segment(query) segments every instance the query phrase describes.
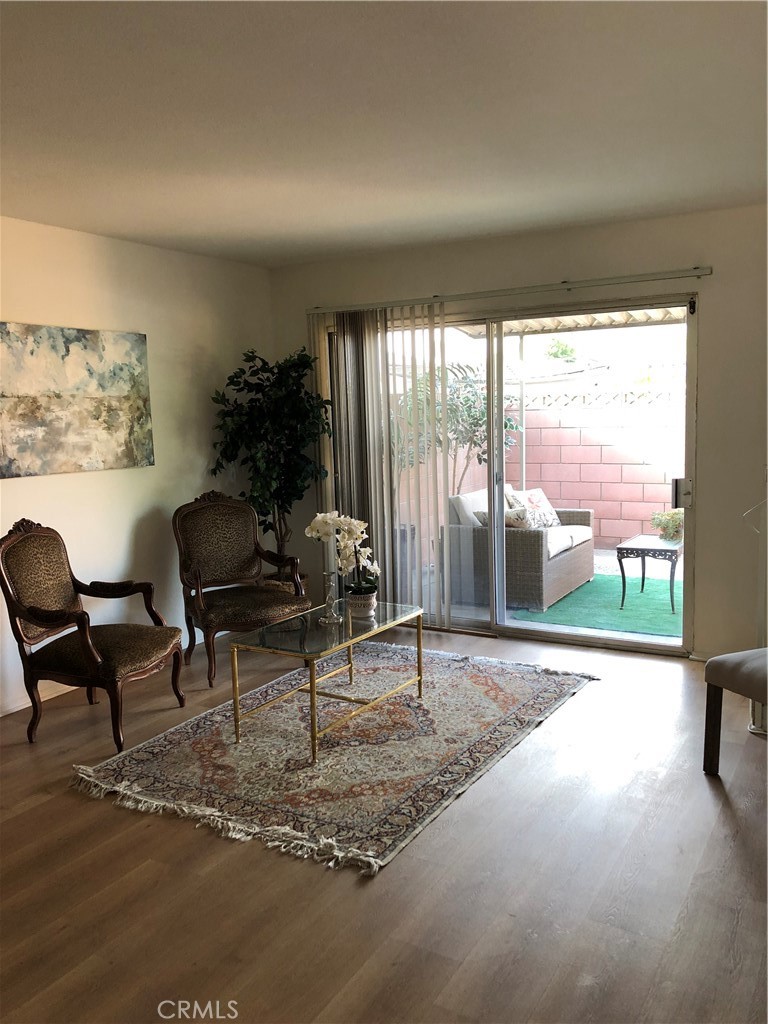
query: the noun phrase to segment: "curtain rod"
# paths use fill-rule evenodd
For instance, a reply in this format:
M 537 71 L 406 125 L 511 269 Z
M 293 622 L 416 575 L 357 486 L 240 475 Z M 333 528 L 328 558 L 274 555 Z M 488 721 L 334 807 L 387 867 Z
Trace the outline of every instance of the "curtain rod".
M 711 266 L 695 267 L 643 274 L 580 280 L 565 280 L 546 284 L 479 292 L 474 292 L 440 295 L 403 300 L 327 307 L 316 306 L 307 309 L 306 313 L 330 313 L 426 304 L 437 302 L 450 302 L 468 299 L 475 300 L 556 291 L 570 291 L 579 289 L 630 284 L 654 281 L 699 278 L 712 275 L 713 271 Z

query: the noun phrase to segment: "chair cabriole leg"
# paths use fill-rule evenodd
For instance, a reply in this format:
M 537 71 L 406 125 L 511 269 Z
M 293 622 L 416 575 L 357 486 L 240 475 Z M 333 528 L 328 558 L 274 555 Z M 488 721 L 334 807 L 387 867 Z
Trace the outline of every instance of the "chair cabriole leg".
M 25 687 L 29 696 L 32 706 L 32 715 L 27 728 L 28 743 L 34 743 L 37 729 L 42 713 L 42 703 L 39 695 L 37 680 L 25 676 Z
M 118 682 L 117 685 L 108 687 L 107 690 L 110 702 L 113 738 L 118 752 L 122 752 L 124 745 L 124 741 L 122 729 L 122 690 L 121 683 Z
M 173 652 L 173 663 L 171 681 L 173 691 L 178 701 L 180 707 L 185 707 L 186 698 L 184 693 L 179 686 L 179 682 L 181 667 L 181 661 L 182 657 L 180 648 Z
M 204 641 L 208 662 L 208 681 L 209 687 L 213 687 L 216 673 L 216 660 L 214 643 L 215 633 L 204 632 Z
M 184 657 L 184 661 L 186 665 L 189 665 L 196 645 L 196 640 L 195 627 L 191 616 L 186 616 L 185 622 L 186 621 L 189 637 L 189 642 Z

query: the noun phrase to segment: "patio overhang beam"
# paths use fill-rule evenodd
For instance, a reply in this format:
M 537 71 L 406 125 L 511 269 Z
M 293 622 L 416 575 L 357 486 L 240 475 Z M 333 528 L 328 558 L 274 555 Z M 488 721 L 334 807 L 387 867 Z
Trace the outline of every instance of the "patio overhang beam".
M 680 305 L 676 306 L 555 316 L 526 318 L 515 320 L 502 320 L 504 337 L 525 335 L 552 334 L 632 327 L 641 327 L 685 323 L 687 315 L 687 307 Z M 472 337 L 484 337 L 486 324 L 458 324 L 452 325 Z

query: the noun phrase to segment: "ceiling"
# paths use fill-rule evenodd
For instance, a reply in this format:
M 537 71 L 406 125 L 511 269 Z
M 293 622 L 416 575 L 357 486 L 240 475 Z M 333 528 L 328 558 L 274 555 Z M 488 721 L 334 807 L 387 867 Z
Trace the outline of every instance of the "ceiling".
M 1 209 L 6 216 L 273 267 L 359 251 L 750 204 L 765 201 L 766 5 L 762 2 L 511 2 L 355 2 L 216 2 L 65 2 L 3 2 L 0 6 L 2 41 L 0 128 Z

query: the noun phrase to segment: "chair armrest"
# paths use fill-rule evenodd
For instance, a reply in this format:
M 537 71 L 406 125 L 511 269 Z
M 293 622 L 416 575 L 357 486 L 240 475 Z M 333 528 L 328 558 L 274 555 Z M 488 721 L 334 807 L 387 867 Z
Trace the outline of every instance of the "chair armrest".
M 145 608 L 150 618 L 155 625 L 164 626 L 167 622 L 155 607 L 153 602 L 154 586 L 150 581 L 141 581 L 137 582 L 130 580 L 114 582 L 92 581 L 88 584 L 75 579 L 74 582 L 77 592 L 86 596 L 110 599 L 122 598 L 137 594 L 142 594 Z
M 593 516 L 594 514 L 592 509 L 555 509 L 560 520 L 563 525 L 583 525 L 593 527 Z
M 290 579 L 293 583 L 296 596 L 304 596 L 304 591 L 299 574 L 299 559 L 294 556 L 280 556 L 276 553 L 257 546 L 257 553 L 262 560 L 279 569 L 284 568 L 288 570 L 288 574 Z
M 84 657 L 90 674 L 96 677 L 98 673 L 98 666 L 102 663 L 103 659 L 94 646 L 90 632 L 90 618 L 87 612 L 83 610 L 71 610 L 59 609 L 51 610 L 30 606 L 24 610 L 24 618 L 36 625 L 49 629 L 60 629 L 68 625 L 76 625 Z
M 200 569 L 198 567 L 193 570 L 194 580 L 194 591 L 193 600 L 196 611 L 200 614 L 204 613 L 206 609 L 205 599 Z
M 142 583 L 137 584 L 132 580 L 115 582 L 92 581 L 88 584 L 78 582 L 78 591 L 88 596 L 107 598 L 122 598 L 140 592 L 143 585 Z
M 84 621 L 89 625 L 89 618 L 86 612 L 79 610 L 55 609 L 45 609 L 35 606 L 20 608 L 21 616 L 35 625 L 42 627 L 63 627 L 67 625 L 79 625 Z

